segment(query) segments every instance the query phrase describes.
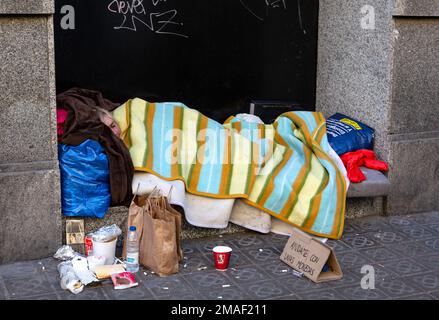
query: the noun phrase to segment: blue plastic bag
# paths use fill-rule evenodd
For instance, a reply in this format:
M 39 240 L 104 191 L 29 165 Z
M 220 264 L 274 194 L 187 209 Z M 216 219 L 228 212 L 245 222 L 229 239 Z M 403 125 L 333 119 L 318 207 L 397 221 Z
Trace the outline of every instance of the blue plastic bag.
M 329 143 L 334 150 L 339 156 L 345 153 L 362 149 L 366 149 L 373 150 L 374 129 L 354 119 L 339 113 L 337 113 L 326 120 L 327 129 L 327 135 Z
M 62 211 L 65 216 L 103 218 L 109 208 L 111 199 L 109 180 L 109 169 L 108 158 L 99 142 L 92 140 L 86 140 L 82 144 L 75 146 L 60 144 L 58 148 L 61 177 Z

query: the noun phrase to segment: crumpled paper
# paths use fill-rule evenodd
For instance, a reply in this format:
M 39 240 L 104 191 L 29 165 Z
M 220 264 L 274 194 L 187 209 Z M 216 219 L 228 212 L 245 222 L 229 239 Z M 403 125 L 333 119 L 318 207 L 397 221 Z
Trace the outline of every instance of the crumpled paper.
M 68 245 L 64 245 L 57 250 L 53 257 L 56 259 L 64 261 L 67 261 L 72 259 L 78 254 Z
M 94 275 L 89 269 L 88 262 L 87 258 L 86 258 L 78 256 L 74 258 L 73 258 L 71 262 L 72 262 L 72 266 L 75 273 L 83 285 L 87 286 L 89 284 L 93 282 L 97 282 L 98 280 Z

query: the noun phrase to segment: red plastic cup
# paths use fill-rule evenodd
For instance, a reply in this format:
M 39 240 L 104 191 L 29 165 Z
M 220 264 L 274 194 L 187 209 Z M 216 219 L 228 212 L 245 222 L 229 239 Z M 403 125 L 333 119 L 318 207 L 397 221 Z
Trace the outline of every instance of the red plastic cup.
M 213 250 L 214 260 L 216 269 L 219 271 L 226 271 L 228 267 L 232 250 L 233 249 L 227 246 L 216 246 Z

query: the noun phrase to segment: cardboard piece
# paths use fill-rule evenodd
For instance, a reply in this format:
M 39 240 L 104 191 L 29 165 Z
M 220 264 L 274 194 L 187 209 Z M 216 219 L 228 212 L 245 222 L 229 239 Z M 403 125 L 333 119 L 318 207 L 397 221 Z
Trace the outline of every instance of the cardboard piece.
M 96 277 L 100 280 L 110 278 L 112 274 L 116 274 L 120 273 L 125 272 L 125 267 L 121 264 L 115 264 L 113 265 L 99 265 L 95 267 L 95 271 Z
M 315 238 L 297 229 L 294 229 L 286 245 L 280 258 L 284 262 L 311 280 L 317 283 L 342 279 L 343 274 L 334 252 L 329 246 Z M 322 271 L 327 262 L 329 270 L 325 272 Z

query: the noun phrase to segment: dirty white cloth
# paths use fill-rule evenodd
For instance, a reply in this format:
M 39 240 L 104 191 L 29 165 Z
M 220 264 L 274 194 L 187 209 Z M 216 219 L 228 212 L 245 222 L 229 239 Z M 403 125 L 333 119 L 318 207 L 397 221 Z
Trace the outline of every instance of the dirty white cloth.
M 332 147 L 329 144 L 329 154 L 328 152 L 329 157 L 333 160 L 339 170 L 340 170 L 344 177 L 346 182 L 346 186 L 347 190 L 348 190 L 350 183 L 350 181 L 347 175 L 347 171 L 341 159 L 338 154 L 334 151 Z
M 230 219 L 230 223 L 231 222 L 245 228 L 262 233 L 269 233 L 271 229 L 271 216 L 265 212 L 261 210 L 251 206 L 247 204 L 241 199 L 236 199 L 235 202 Z
M 180 206 L 184 208 L 185 196 L 186 192 L 184 182 L 179 180 L 169 181 L 160 178 L 154 175 L 149 173 L 139 172 L 135 172 L 132 184 L 133 194 L 138 195 L 142 195 L 150 193 L 157 187 L 161 191 L 164 196 L 169 196 L 168 199 L 171 204 Z
M 185 199 L 185 205 L 184 207 L 186 220 L 191 224 L 198 227 L 223 229 L 227 227 L 229 222 L 232 209 L 235 199 L 218 199 L 195 195 L 186 192 Z
M 191 224 L 198 227 L 211 228 L 217 228 L 222 229 L 227 227 L 235 199 L 217 199 L 194 195 L 186 192 L 184 183 L 180 180 L 168 181 L 160 178 L 152 174 L 140 172 L 135 172 L 132 187 L 134 194 L 139 195 L 147 194 L 151 192 L 156 188 L 160 190 L 162 194 L 169 197 L 169 202 L 174 205 L 178 205 L 184 209 L 186 220 Z

